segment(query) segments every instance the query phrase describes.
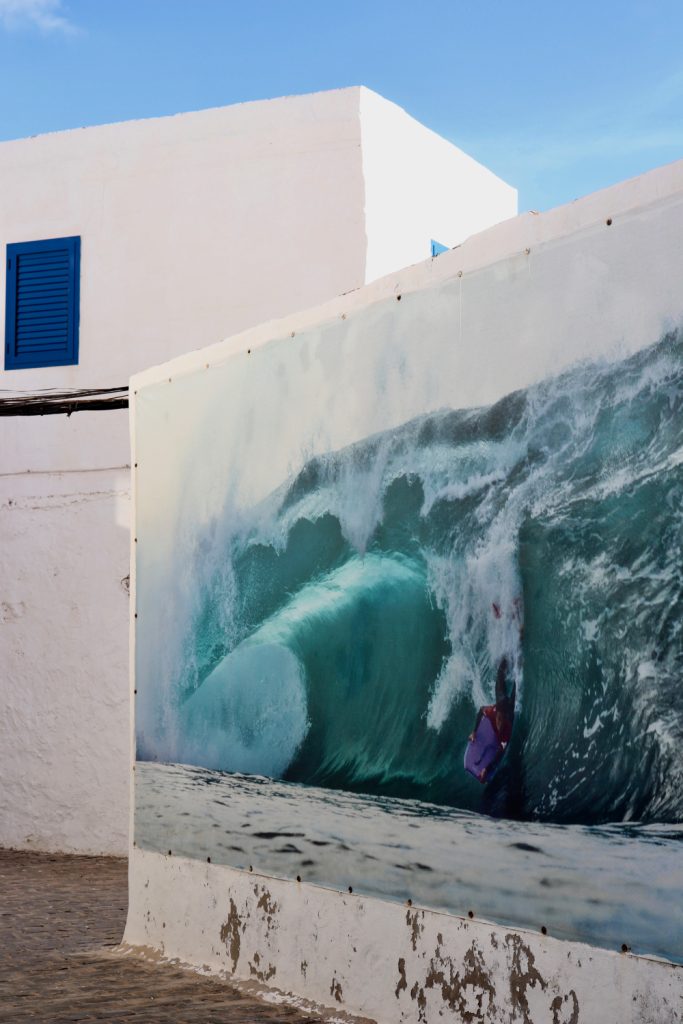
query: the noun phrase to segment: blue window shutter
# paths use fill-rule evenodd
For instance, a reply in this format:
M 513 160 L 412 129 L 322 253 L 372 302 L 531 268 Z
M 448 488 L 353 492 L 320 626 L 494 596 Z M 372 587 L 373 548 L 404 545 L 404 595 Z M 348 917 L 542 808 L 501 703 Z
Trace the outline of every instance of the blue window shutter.
M 7 244 L 6 324 L 5 329 L 5 370 L 77 364 L 80 291 L 80 236 Z
M 431 256 L 435 257 L 444 252 L 448 250 L 449 247 L 438 242 L 433 239 L 431 241 Z

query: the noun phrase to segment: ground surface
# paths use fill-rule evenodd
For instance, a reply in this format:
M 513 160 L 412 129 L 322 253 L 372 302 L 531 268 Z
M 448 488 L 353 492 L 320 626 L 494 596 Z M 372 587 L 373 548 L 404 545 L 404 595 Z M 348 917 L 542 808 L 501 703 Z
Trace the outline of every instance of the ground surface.
M 61 856 L 0 850 L 0 1021 L 15 1024 L 28 1021 L 56 1024 L 71 1022 L 119 1021 L 123 1024 L 210 1024 L 264 1022 L 317 1023 L 289 1008 L 269 1005 L 252 999 L 221 982 L 165 965 L 157 965 L 115 955 L 125 926 L 127 897 L 127 863 L 120 859 Z

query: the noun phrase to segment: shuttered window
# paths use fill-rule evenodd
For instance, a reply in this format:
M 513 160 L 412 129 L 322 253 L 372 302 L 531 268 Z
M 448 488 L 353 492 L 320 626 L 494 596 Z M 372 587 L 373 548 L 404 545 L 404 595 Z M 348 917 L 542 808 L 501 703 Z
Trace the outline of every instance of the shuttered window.
M 78 364 L 78 339 L 80 260 L 80 236 L 7 244 L 6 324 L 5 329 L 5 369 L 17 369 Z

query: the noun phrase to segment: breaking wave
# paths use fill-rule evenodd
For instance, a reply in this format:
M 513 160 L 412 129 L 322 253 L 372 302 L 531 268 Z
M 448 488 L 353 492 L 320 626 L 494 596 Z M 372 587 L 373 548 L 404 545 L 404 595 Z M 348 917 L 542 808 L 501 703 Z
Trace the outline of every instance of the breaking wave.
M 315 458 L 258 507 L 183 533 L 177 553 L 182 600 L 169 600 L 157 678 L 147 684 L 160 696 L 138 710 L 138 756 L 364 792 L 397 796 L 551 822 L 683 821 L 683 646 L 681 640 L 683 576 L 683 342 L 673 333 L 656 345 L 620 362 L 585 364 L 482 409 L 435 412 L 336 452 Z M 512 744 L 493 783 L 484 789 L 462 771 L 463 749 L 479 705 L 493 702 L 496 667 L 505 655 L 517 684 L 518 702 Z

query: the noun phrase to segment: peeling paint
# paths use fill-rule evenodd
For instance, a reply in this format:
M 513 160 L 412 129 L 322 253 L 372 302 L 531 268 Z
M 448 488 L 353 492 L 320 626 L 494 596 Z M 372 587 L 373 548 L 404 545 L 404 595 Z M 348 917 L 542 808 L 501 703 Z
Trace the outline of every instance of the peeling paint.
M 483 946 L 475 939 L 459 958 L 443 955 L 444 939 L 442 932 L 437 932 L 435 950 L 429 960 L 423 980 L 415 980 L 410 989 L 410 998 L 417 1005 L 417 1021 L 427 1021 L 427 992 L 433 991 L 438 993 L 446 1010 L 457 1015 L 457 1020 L 463 1024 L 474 1024 L 501 1020 L 501 1000 L 496 987 L 492 965 L 487 964 Z M 511 1009 L 513 1020 L 529 1024 L 539 1024 L 538 1018 L 533 1016 L 529 1006 L 528 989 L 545 993 L 550 986 L 536 966 L 535 955 L 519 935 L 511 933 L 505 936 L 507 982 L 504 1000 L 507 1014 Z M 556 994 L 549 1006 L 553 1024 L 579 1024 L 579 1000 L 573 988 L 566 995 Z M 425 924 L 419 925 L 415 911 L 405 918 L 411 929 L 411 946 L 421 959 L 426 954 L 420 951 L 419 940 Z M 398 979 L 393 992 L 398 1000 L 409 988 L 407 960 L 402 956 L 398 961 Z M 496 951 L 504 945 L 491 933 L 489 937 L 491 947 Z M 443 1016 L 445 1010 L 437 1009 L 439 1016 Z M 549 1019 L 543 1015 L 543 1024 Z
M 397 999 L 399 998 L 401 991 L 407 990 L 406 963 L 404 958 L 399 958 L 398 963 L 399 979 L 395 991 L 395 995 Z
M 263 910 L 268 917 L 269 920 L 276 913 L 278 908 L 277 903 L 273 900 L 269 891 L 268 891 L 265 886 L 262 889 L 262 893 L 257 903 L 257 907 Z M 258 895 L 258 887 L 255 887 L 255 895 Z
M 253 962 L 249 963 L 250 974 L 260 981 L 264 983 L 268 981 L 277 974 L 275 965 L 270 964 L 266 967 L 261 968 L 261 958 L 257 950 L 253 955 Z
M 330 989 L 330 995 L 332 995 L 336 1001 L 340 1003 L 343 1002 L 343 993 L 341 984 L 336 979 L 336 977 L 333 977 Z
M 559 995 L 554 998 L 551 1005 L 551 1009 L 553 1013 L 552 1024 L 579 1024 L 579 1006 L 577 997 L 575 992 L 572 988 L 568 995 L 561 996 Z M 571 1016 L 566 1015 L 570 1010 Z M 571 1005 L 567 1005 L 571 1001 Z
M 415 982 L 411 989 L 410 995 L 412 1000 L 417 1002 L 418 1010 L 418 1020 L 422 1022 L 426 1022 L 426 1007 L 427 1003 L 424 988 L 419 986 L 418 982 Z
M 269 937 L 273 924 L 274 918 L 278 910 L 278 904 L 272 897 L 268 889 L 264 886 L 261 887 L 261 893 L 259 897 L 259 886 L 254 886 L 254 895 L 258 897 L 256 906 L 258 910 L 261 910 L 266 923 L 266 937 Z
M 420 936 L 424 930 L 424 925 L 419 922 L 420 915 L 424 916 L 424 912 L 408 910 L 406 914 L 406 922 L 411 931 L 411 942 L 413 951 L 416 951 Z
M 494 1003 L 496 991 L 484 962 L 483 954 L 475 941 L 465 954 L 463 960 L 465 971 L 461 974 L 456 968 L 450 957 L 444 958 L 439 956 L 439 946 L 431 961 L 425 984 L 426 988 L 440 988 L 442 999 L 451 1010 L 456 1010 L 465 1024 L 485 1020 L 485 1015 Z
M 222 942 L 229 946 L 229 950 L 233 972 L 236 970 L 240 955 L 240 947 L 241 943 L 240 934 L 240 925 L 244 929 L 234 900 L 230 897 L 230 912 L 227 919 L 220 929 L 220 938 Z
M 387 1024 L 534 1024 L 683 1024 L 683 969 L 670 964 L 564 942 L 529 932 L 515 932 L 482 922 L 365 897 L 362 903 L 343 894 L 305 883 L 301 885 L 214 865 L 165 857 L 135 848 L 132 853 L 131 910 L 126 938 L 162 950 L 165 957 L 187 963 L 209 966 L 212 973 L 253 988 L 265 997 L 301 1005 L 304 998 L 315 1000 L 327 1024 L 351 1024 L 354 1013 Z M 178 911 L 177 896 L 179 883 L 190 896 Z
M 539 986 L 542 990 L 546 990 L 547 984 L 535 966 L 535 956 L 528 946 L 523 941 L 520 935 L 509 933 L 505 936 L 506 945 L 513 956 L 510 971 L 510 997 L 512 1009 L 515 1014 L 519 1013 L 524 1024 L 535 1024 L 530 1016 L 527 989 Z

